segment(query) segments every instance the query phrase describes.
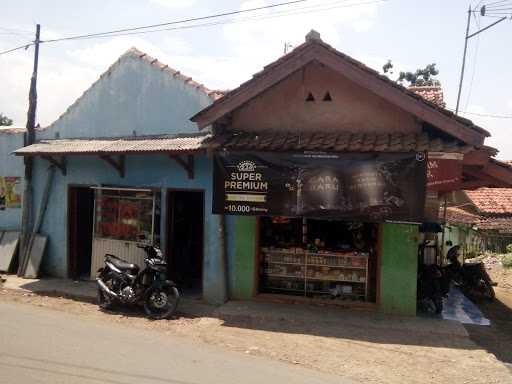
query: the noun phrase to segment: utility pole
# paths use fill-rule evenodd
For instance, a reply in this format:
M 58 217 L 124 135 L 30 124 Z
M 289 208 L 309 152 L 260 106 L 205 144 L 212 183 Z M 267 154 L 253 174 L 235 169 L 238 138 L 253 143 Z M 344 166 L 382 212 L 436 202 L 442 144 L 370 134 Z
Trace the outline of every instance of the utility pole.
M 28 257 L 29 237 L 32 218 L 32 185 L 33 163 L 33 158 L 27 155 L 24 159 L 25 170 L 24 171 L 24 190 L 23 197 L 21 231 L 20 242 L 19 259 L 18 276 L 22 276 L 24 272 L 24 268 Z M 34 45 L 34 59 L 33 70 L 31 78 L 29 96 L 29 106 L 27 114 L 27 118 L 25 142 L 25 147 L 33 144 L 35 140 L 35 127 L 37 103 L 37 80 L 40 38 L 40 25 L 37 23 Z
M 507 16 L 503 17 L 487 26 L 469 35 L 471 16 L 471 14 L 475 12 L 475 10 L 472 10 L 470 5 L 469 7 L 468 12 L 466 31 L 464 48 L 462 64 L 457 99 L 455 114 L 458 115 L 459 110 L 461 93 L 462 89 L 466 61 L 467 49 L 469 39 L 492 27 L 501 22 L 507 19 Z M 480 12 L 481 16 L 486 16 L 487 9 L 485 5 L 481 7 Z

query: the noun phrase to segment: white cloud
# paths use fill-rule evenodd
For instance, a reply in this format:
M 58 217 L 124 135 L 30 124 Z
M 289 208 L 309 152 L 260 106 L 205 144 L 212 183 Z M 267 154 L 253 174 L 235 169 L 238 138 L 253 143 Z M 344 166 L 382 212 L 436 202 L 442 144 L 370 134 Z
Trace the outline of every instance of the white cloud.
M 186 8 L 193 6 L 196 2 L 196 0 L 150 0 L 150 3 L 153 3 L 164 7 L 181 9 Z
M 512 100 L 511 98 L 508 102 L 508 107 L 512 109 Z

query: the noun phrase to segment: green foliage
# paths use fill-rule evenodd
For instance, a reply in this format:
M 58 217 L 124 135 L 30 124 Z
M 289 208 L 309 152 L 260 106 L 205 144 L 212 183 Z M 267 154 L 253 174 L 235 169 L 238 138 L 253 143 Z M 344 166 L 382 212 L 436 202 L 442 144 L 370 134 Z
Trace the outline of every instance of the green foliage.
M 508 254 L 512 254 L 512 244 L 508 244 L 506 247 L 506 250 Z
M 13 124 L 13 120 L 9 118 L 1 113 L 0 114 L 0 126 L 11 126 Z
M 502 265 L 506 268 L 512 268 L 512 254 L 506 254 L 502 259 Z
M 431 63 L 422 68 L 417 69 L 414 73 L 409 71 L 405 72 L 401 71 L 399 74 L 397 81 L 400 83 L 407 81 L 410 86 L 421 86 L 436 85 L 438 84 L 438 80 L 432 78 L 438 75 L 439 71 L 436 67 L 436 63 Z M 393 74 L 393 65 L 391 60 L 388 60 L 382 67 L 384 73 Z

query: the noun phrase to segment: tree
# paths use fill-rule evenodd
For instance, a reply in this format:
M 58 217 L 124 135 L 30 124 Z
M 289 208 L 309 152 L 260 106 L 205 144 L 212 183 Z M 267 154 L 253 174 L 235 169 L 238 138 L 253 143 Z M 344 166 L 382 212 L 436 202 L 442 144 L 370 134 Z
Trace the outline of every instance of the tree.
M 0 126 L 11 126 L 13 124 L 13 120 L 9 118 L 1 113 L 0 114 Z
M 422 68 L 417 69 L 414 73 L 409 71 L 405 72 L 401 71 L 397 79 L 397 82 L 402 83 L 406 80 L 409 84 L 409 86 L 431 86 L 439 84 L 439 80 L 432 78 L 438 75 L 439 71 L 436 67 L 436 63 L 431 63 Z M 382 68 L 384 73 L 393 74 L 393 65 L 390 59 L 386 64 L 384 64 Z

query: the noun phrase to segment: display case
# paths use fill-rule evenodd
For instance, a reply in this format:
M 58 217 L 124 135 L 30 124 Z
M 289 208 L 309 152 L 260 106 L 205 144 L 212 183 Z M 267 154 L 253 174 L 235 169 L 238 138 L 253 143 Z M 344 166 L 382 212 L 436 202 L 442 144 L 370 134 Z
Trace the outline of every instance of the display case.
M 369 254 L 365 252 L 348 251 L 340 252 L 312 252 L 299 248 L 284 249 L 272 248 L 261 248 L 262 258 L 261 289 L 267 292 L 284 292 L 300 294 L 308 296 L 317 296 L 335 298 L 348 298 L 364 300 L 368 300 L 368 262 Z

